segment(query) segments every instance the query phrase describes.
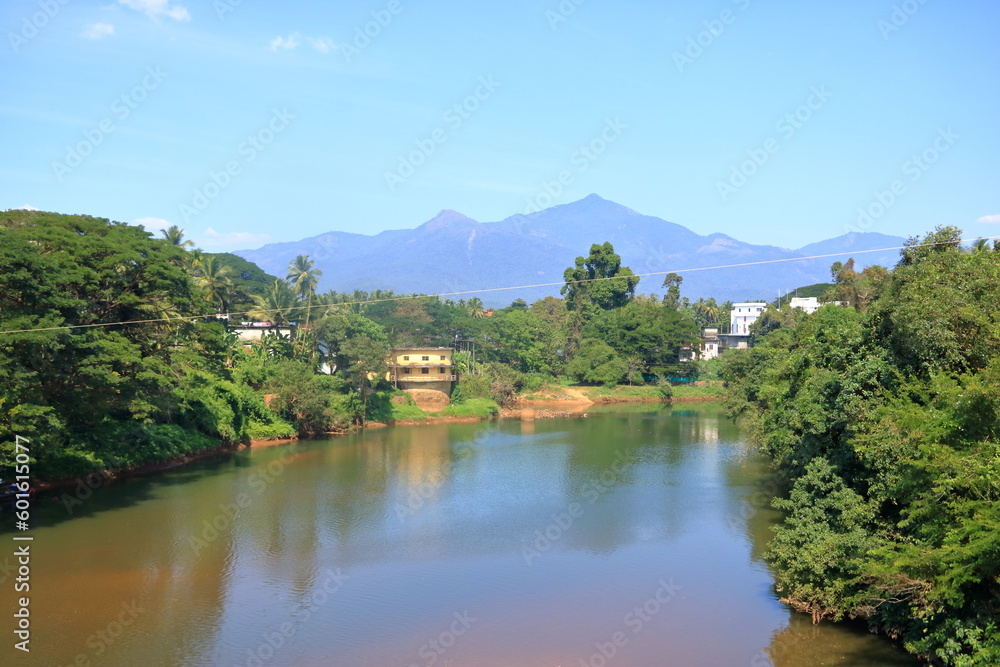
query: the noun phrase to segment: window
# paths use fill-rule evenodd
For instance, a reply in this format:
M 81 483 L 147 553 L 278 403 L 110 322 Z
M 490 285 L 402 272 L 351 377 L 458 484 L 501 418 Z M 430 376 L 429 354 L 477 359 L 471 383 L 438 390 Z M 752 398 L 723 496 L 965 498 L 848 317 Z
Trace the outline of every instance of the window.
M 424 374 L 429 374 L 429 369 L 425 367 L 421 369 L 423 375 Z
M 404 361 L 409 361 L 410 359 L 409 355 L 404 355 L 403 358 Z
M 441 355 L 440 358 L 441 361 L 445 361 L 446 360 L 446 356 L 445 355 Z
M 422 360 L 425 361 L 429 361 L 429 356 L 422 356 Z
M 445 374 L 446 370 L 444 367 L 439 367 L 439 374 Z
M 411 369 L 407 367 L 405 368 L 404 369 L 404 374 L 409 374 L 411 373 Z

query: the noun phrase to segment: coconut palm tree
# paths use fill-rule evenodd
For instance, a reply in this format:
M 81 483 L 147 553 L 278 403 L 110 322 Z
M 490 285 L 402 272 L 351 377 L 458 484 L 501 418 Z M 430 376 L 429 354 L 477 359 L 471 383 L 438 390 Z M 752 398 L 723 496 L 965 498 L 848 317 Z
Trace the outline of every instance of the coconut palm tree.
M 309 259 L 307 255 L 299 255 L 290 263 L 288 274 L 286 278 L 301 297 L 307 299 L 306 316 L 306 327 L 308 329 L 313 295 L 322 271 L 314 268 L 314 261 Z
M 220 263 L 217 257 L 212 255 L 204 255 L 199 257 L 195 265 L 196 272 L 195 279 L 195 284 L 204 291 L 207 299 L 217 306 L 217 312 L 222 313 L 228 310 L 233 291 L 233 285 L 232 281 L 233 269 L 229 266 Z
M 168 228 L 160 230 L 165 240 L 172 245 L 181 247 L 182 248 L 193 247 L 195 242 L 183 239 L 184 234 L 184 230 L 175 225 L 173 225 Z
M 709 326 L 716 324 L 720 313 L 720 309 L 714 297 L 710 297 L 703 304 L 702 309 L 706 322 L 705 326 Z
M 270 321 L 275 328 L 289 325 L 292 312 L 299 304 L 296 294 L 288 284 L 284 281 L 276 279 L 268 288 L 264 295 L 254 296 L 255 306 L 247 312 L 248 316 L 261 321 Z
M 481 318 L 485 316 L 485 310 L 483 304 L 479 298 L 473 297 L 466 302 L 466 307 L 470 315 L 474 318 Z

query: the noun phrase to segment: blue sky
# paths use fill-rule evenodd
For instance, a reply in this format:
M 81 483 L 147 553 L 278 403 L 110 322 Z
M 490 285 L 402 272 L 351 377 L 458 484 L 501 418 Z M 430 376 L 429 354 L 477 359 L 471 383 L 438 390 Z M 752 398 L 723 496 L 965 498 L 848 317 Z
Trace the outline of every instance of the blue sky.
M 205 250 L 231 250 L 339 230 L 367 233 L 419 225 L 446 207 L 486 222 L 593 193 L 703 233 L 724 232 L 742 240 L 792 248 L 854 230 L 909 236 L 945 223 L 959 225 L 970 236 L 999 234 L 1000 5 L 990 0 L 806 3 L 786 1 L 720 0 L 702 3 L 577 0 L 486 3 L 393 0 L 362 2 L 231 0 L 5 0 L 2 5 L 0 208 L 32 207 L 157 226 L 175 222 Z

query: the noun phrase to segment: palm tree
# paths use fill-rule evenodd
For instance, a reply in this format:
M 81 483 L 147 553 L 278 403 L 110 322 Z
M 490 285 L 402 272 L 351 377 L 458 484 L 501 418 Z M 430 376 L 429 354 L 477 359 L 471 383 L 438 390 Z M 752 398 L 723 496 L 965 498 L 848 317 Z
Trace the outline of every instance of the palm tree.
M 176 225 L 173 225 L 168 228 L 160 230 L 164 238 L 169 244 L 183 248 L 194 246 L 194 242 L 190 240 L 183 240 L 184 231 Z
M 289 270 L 286 280 L 290 281 L 300 297 L 307 298 L 306 319 L 306 325 L 308 329 L 313 295 L 322 271 L 314 268 L 314 261 L 309 259 L 307 255 L 299 255 L 289 264 Z
M 706 321 L 706 326 L 710 326 L 717 323 L 720 312 L 719 306 L 714 297 L 711 297 L 706 300 L 702 308 Z
M 291 313 L 299 304 L 296 294 L 288 284 L 284 281 L 276 279 L 268 288 L 263 296 L 254 296 L 255 306 L 247 313 L 249 317 L 263 321 L 270 321 L 273 327 L 278 327 L 289 324 Z
M 975 241 L 972 246 L 970 252 L 974 253 L 983 252 L 989 252 L 990 248 L 988 245 L 988 239 L 982 238 Z
M 474 318 L 481 318 L 485 316 L 485 310 L 480 299 L 475 296 L 467 301 L 466 306 L 470 315 Z
M 694 312 L 696 322 L 702 327 L 706 325 L 707 315 L 705 311 L 706 305 L 706 301 L 702 296 L 691 305 Z
M 196 271 L 195 284 L 204 291 L 207 299 L 217 306 L 217 312 L 222 313 L 228 309 L 233 290 L 232 276 L 233 270 L 230 266 L 224 265 L 217 261 L 217 257 L 212 255 L 200 256 L 195 265 Z

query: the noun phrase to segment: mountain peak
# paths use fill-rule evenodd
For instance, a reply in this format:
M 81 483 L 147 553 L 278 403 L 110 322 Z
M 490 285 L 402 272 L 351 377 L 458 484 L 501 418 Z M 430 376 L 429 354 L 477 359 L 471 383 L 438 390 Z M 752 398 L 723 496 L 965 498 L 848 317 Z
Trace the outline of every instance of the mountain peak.
M 562 205 L 574 210 L 597 211 L 612 211 L 637 215 L 635 211 L 627 207 L 610 200 L 608 200 L 595 193 L 591 194 L 577 201 Z
M 456 226 L 472 226 L 479 225 L 479 222 L 457 211 L 449 209 L 443 209 L 433 218 L 419 226 L 418 230 L 424 232 L 429 232 Z

